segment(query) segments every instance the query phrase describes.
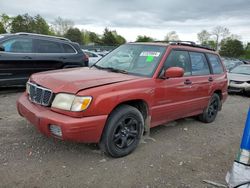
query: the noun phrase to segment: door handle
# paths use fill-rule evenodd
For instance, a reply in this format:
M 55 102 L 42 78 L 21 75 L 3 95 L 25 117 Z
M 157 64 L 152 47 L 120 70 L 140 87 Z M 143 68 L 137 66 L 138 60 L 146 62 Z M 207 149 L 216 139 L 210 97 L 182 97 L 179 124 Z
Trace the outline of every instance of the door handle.
M 186 85 L 188 85 L 192 84 L 192 81 L 188 79 L 184 81 L 185 86 Z
M 23 59 L 33 59 L 29 56 L 24 56 Z
M 212 76 L 211 78 L 210 76 L 208 79 L 209 82 L 212 82 L 213 80 Z

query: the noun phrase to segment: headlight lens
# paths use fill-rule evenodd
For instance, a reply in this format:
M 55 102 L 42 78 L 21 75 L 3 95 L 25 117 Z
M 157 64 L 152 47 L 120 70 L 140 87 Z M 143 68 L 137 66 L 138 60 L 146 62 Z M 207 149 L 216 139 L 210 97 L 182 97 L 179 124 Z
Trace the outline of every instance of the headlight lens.
M 58 93 L 52 103 L 52 107 L 64 110 L 73 111 L 77 112 L 80 111 L 86 110 L 90 104 L 92 100 L 92 97 L 88 96 L 84 97 L 76 96 L 71 94 L 67 94 L 59 93 L 59 95 Z
M 30 85 L 28 81 L 26 84 L 26 91 L 29 95 L 30 93 Z

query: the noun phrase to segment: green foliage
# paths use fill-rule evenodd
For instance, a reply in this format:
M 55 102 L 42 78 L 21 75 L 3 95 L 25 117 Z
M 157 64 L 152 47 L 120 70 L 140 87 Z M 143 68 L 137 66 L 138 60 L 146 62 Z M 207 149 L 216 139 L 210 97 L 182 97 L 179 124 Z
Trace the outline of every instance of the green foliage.
M 112 33 L 114 36 L 116 40 L 116 45 L 120 45 L 126 43 L 126 39 L 120 35 L 119 36 L 115 30 L 113 31 L 112 32 Z
M 82 39 L 82 35 L 81 31 L 77 28 L 72 28 L 68 29 L 68 30 L 64 36 L 74 42 L 76 42 L 80 44 L 84 43 L 83 42 Z
M 216 42 L 213 40 L 209 40 L 207 41 L 203 41 L 201 44 L 201 45 L 206 46 L 213 49 L 216 49 Z
M 32 19 L 34 19 L 33 24 L 34 24 L 33 26 L 33 30 L 32 32 L 40 34 L 46 34 L 46 35 L 50 34 L 50 28 L 46 21 L 39 15 L 36 16 Z
M 34 23 L 34 19 L 30 16 L 27 14 L 23 14 L 25 15 L 19 15 L 13 18 L 13 20 L 11 26 L 11 31 L 12 33 L 21 32 L 33 32 Z
M 32 33 L 45 34 L 47 35 L 51 33 L 50 28 L 46 21 L 39 15 L 37 15 L 34 17 L 29 16 L 28 14 L 23 14 L 25 15 L 19 15 L 13 18 L 13 20 L 11 24 L 11 31 L 12 33 L 21 32 L 28 32 Z
M 222 40 L 221 44 L 220 55 L 227 57 L 233 57 L 237 58 L 244 54 L 244 48 L 242 42 L 236 39 L 227 38 L 223 40 Z
M 244 50 L 244 54 L 240 57 L 243 59 L 250 59 L 250 43 L 248 43 L 245 48 Z
M 116 39 L 112 32 L 113 31 L 110 31 L 106 28 L 105 27 L 104 33 L 102 38 L 102 42 L 107 45 L 114 46 L 116 45 Z
M 116 31 L 111 31 L 107 29 L 109 28 L 105 28 L 102 39 L 102 43 L 109 46 L 115 46 L 123 44 L 126 42 L 125 38 L 124 38 L 120 35 L 118 35 Z
M 2 23 L 0 21 L 0 34 L 5 33 L 6 33 L 6 31 Z
M 11 25 L 13 18 L 8 16 L 9 15 L 2 13 L 4 14 L 0 15 L 0 21 L 2 24 L 6 32 L 9 32 L 11 27 Z
M 154 40 L 154 39 L 150 37 L 143 35 L 145 36 L 140 35 L 138 36 L 137 37 L 136 42 L 153 42 Z
M 89 32 L 88 35 L 89 35 L 89 39 L 90 43 L 101 44 L 102 44 L 102 42 L 99 36 L 99 35 L 94 32 Z

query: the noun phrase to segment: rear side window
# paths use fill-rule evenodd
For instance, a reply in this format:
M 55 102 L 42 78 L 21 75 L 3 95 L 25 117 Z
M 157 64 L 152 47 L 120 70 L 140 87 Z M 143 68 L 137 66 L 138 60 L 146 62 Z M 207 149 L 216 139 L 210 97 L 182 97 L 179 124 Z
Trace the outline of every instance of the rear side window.
M 64 53 L 75 53 L 75 49 L 74 51 L 73 47 L 69 46 L 71 45 L 66 44 L 62 44 L 64 51 Z
M 220 74 L 224 72 L 223 69 L 222 65 L 218 56 L 213 54 L 207 54 L 208 59 L 210 63 L 214 74 Z
M 179 67 L 184 69 L 184 75 L 191 75 L 191 65 L 189 59 L 189 55 L 187 51 L 181 51 L 173 50 L 168 57 L 165 63 L 164 64 L 164 68 L 165 70 L 171 67 Z
M 2 43 L 2 47 L 3 46 L 5 50 L 4 50 L 5 52 L 20 53 L 32 53 L 32 47 L 33 49 L 32 45 L 33 45 L 32 39 L 26 38 L 14 38 L 16 39 L 11 39 L 6 41 Z
M 205 55 L 202 53 L 193 52 L 189 52 L 190 56 L 191 63 L 192 67 L 192 75 L 206 75 L 210 74 L 209 66 L 208 65 Z
M 39 53 L 64 53 L 64 52 L 60 43 L 51 41 L 37 39 L 35 43 L 36 47 L 36 52 Z

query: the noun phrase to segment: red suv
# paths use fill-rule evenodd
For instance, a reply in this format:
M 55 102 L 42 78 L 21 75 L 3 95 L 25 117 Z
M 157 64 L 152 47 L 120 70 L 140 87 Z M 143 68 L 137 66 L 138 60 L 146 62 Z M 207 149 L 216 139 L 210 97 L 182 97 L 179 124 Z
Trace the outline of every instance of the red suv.
M 227 78 L 225 69 L 218 54 L 212 50 L 192 43 L 175 42 L 171 43 L 157 42 L 153 43 L 131 43 L 120 46 L 89 68 L 79 68 L 45 72 L 33 74 L 28 81 L 26 91 L 17 102 L 17 108 L 21 116 L 26 118 L 40 130 L 43 134 L 65 140 L 89 143 L 98 143 L 103 151 L 113 157 L 122 157 L 132 152 L 137 146 L 142 135 L 151 128 L 177 119 L 192 116 L 198 116 L 201 121 L 207 123 L 213 122 L 219 110 L 221 110 L 222 104 L 227 99 Z M 125 61 L 119 61 L 121 55 L 127 54 L 130 58 Z

